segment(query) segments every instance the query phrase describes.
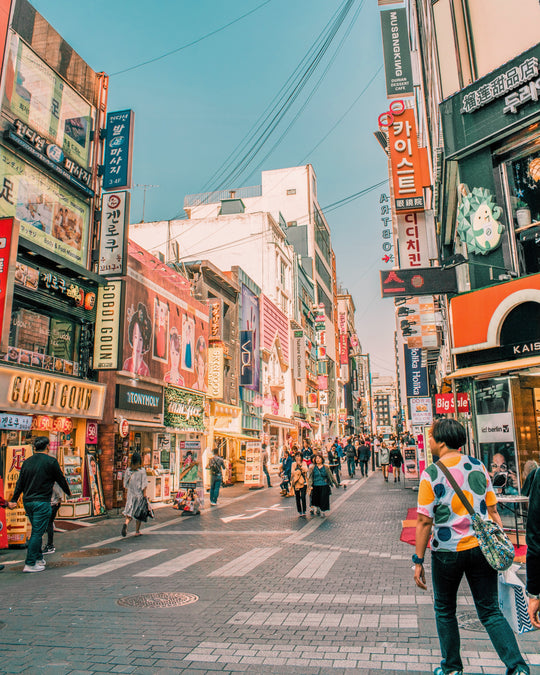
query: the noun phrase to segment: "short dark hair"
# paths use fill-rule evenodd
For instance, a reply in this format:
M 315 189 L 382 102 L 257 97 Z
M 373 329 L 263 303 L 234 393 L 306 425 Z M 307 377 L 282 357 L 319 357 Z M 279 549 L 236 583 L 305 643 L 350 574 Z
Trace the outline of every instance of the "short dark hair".
M 444 442 L 448 448 L 455 450 L 459 449 L 466 444 L 467 436 L 466 431 L 461 423 L 454 419 L 450 418 L 446 418 L 442 419 L 437 419 L 434 423 L 431 430 L 431 435 L 436 442 Z
M 131 455 L 130 467 L 133 468 L 136 466 L 140 467 L 142 464 L 142 457 L 140 453 L 136 451 Z
M 36 437 L 34 440 L 34 450 L 38 452 L 40 452 L 46 450 L 49 445 L 49 438 L 48 438 L 44 436 L 39 436 L 41 437 Z

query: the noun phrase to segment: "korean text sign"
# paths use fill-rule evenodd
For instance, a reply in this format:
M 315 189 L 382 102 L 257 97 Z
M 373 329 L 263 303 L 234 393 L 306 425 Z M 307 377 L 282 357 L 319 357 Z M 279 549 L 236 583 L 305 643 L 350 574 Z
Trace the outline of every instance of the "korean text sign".
M 100 235 L 99 266 L 99 274 L 108 276 L 125 275 L 127 255 L 127 235 L 129 219 L 129 193 L 125 191 L 104 193 L 102 197 L 102 209 Z
M 405 210 L 422 210 L 424 206 L 423 194 L 424 176 L 424 164 L 422 154 L 418 146 L 417 135 L 417 129 L 414 110 L 409 108 L 398 114 L 398 108 L 393 106 L 393 120 L 388 129 L 390 159 L 396 211 Z
M 0 218 L 0 326 L 2 346 L 7 349 L 11 319 L 11 302 L 13 294 L 13 290 L 15 263 L 18 239 L 18 225 L 12 218 Z
M 131 188 L 132 147 L 134 124 L 134 113 L 132 110 L 107 113 L 107 132 L 105 146 L 104 161 L 103 190 L 110 190 L 127 189 Z

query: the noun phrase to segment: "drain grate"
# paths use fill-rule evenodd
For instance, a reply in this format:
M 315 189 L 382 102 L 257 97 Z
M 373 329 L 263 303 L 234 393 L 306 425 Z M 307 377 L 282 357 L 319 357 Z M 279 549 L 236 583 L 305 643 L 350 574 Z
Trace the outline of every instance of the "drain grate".
M 119 553 L 122 550 L 118 548 L 94 548 L 78 551 L 73 551 L 67 552 L 62 555 L 63 558 L 80 558 L 95 557 Z
M 200 598 L 196 595 L 187 593 L 171 592 L 162 592 L 149 594 L 131 596 L 120 598 L 117 602 L 118 606 L 148 608 L 158 608 L 177 607 L 196 603 Z
M 466 612 L 459 614 L 457 614 L 457 618 L 459 627 L 465 630 L 476 632 L 485 632 L 485 629 L 479 619 L 475 611 L 470 612 Z

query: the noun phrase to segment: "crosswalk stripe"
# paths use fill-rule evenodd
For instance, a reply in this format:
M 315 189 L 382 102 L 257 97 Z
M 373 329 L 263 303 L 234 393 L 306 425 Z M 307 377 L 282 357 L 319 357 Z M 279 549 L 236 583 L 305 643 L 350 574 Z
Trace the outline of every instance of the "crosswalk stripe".
M 211 573 L 207 576 L 214 577 L 237 577 L 244 576 L 266 560 L 267 559 L 281 550 L 281 547 L 269 547 L 265 548 L 255 548 L 230 562 Z
M 321 579 L 325 578 L 328 573 L 341 554 L 341 552 L 323 551 L 315 551 L 307 554 L 286 576 L 289 578 L 310 578 Z
M 138 577 L 167 577 L 209 557 L 221 551 L 223 549 L 196 549 L 186 554 L 181 555 L 159 565 L 152 567 L 147 570 L 138 573 L 133 576 Z
M 65 577 L 96 577 L 150 557 L 168 549 L 145 549 L 133 552 L 109 561 L 105 562 L 65 575 Z

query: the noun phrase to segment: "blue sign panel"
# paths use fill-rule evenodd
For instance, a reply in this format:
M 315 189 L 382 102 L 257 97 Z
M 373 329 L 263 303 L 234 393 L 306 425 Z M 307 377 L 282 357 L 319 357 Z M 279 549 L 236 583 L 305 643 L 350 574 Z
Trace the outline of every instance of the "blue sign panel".
M 110 190 L 127 189 L 131 188 L 132 152 L 132 145 L 134 122 L 134 114 L 132 110 L 107 113 L 107 123 L 104 159 L 103 190 Z
M 421 365 L 422 357 L 422 349 L 419 348 L 411 349 L 404 345 L 406 383 L 407 397 L 429 397 L 427 368 Z
M 254 372 L 254 349 L 253 342 L 254 334 L 252 330 L 240 330 L 240 349 L 241 367 L 240 382 L 241 386 L 248 386 L 253 384 Z

